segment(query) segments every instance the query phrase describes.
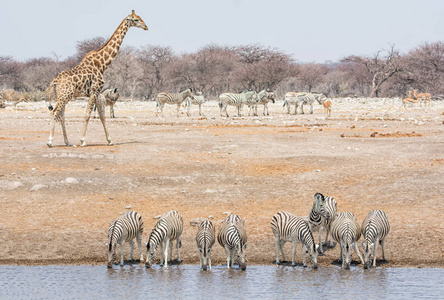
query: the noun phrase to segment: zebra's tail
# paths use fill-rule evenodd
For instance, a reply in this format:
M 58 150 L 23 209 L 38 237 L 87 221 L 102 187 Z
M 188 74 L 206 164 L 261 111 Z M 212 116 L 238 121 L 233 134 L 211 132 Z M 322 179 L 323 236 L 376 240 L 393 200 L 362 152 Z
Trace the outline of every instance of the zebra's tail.
M 283 107 L 287 106 L 288 104 L 287 100 L 284 100 Z M 273 103 L 274 103 L 274 102 L 273 101 Z

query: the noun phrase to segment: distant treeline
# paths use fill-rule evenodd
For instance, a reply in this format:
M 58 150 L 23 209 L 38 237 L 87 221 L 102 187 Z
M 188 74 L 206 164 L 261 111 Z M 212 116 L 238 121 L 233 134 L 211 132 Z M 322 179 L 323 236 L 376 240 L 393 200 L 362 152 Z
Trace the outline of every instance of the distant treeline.
M 105 87 L 117 87 L 122 97 L 138 100 L 151 100 L 161 91 L 176 92 L 188 88 L 203 92 L 208 99 L 215 98 L 220 94 L 228 91 L 235 92 L 250 89 L 258 91 L 267 88 L 276 91 L 278 96 L 282 98 L 286 91 L 322 92 L 329 97 L 365 96 L 372 97 L 405 97 L 408 90 L 416 89 L 436 95 L 444 95 L 444 42 L 422 44 L 402 56 L 392 45 L 389 49 L 384 49 L 370 56 L 351 56 L 343 58 L 339 62 L 323 63 L 299 63 L 289 55 L 277 49 L 254 44 L 231 47 L 210 44 L 193 53 L 176 54 L 171 47 L 147 45 L 139 48 L 123 47 L 105 74 Z M 11 90 L 21 94 L 33 95 L 34 100 L 39 100 L 44 96 L 50 82 L 60 71 L 76 66 L 88 52 L 99 48 L 106 42 L 106 38 L 98 37 L 77 43 L 77 51 L 75 55 L 64 60 L 57 56 L 36 58 L 21 62 L 9 56 L 0 56 L 0 90 Z

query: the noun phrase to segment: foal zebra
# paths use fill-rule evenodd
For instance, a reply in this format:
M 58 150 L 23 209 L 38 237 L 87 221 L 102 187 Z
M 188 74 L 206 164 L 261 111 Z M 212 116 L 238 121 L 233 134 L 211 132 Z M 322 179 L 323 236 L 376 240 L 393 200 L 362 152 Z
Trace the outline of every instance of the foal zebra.
M 335 219 L 337 214 L 337 204 L 334 198 L 324 195 L 320 193 L 316 193 L 314 196 L 315 199 L 311 210 L 309 214 L 309 221 L 315 228 L 319 228 L 319 251 L 322 255 L 323 251 L 322 232 L 323 228 L 326 230 L 325 243 L 326 245 L 328 237 L 330 233 L 330 228 L 332 223 Z M 330 242 L 328 246 L 333 247 L 332 237 L 330 235 Z
M 143 223 L 142 218 L 137 212 L 133 211 L 128 211 L 120 216 L 120 217 L 110 222 L 110 225 L 108 231 L 108 243 L 105 243 L 108 249 L 107 254 L 107 267 L 111 268 L 116 256 L 116 250 L 117 244 L 120 244 L 120 265 L 123 266 L 124 264 L 123 256 L 124 254 L 124 248 L 125 242 L 129 242 L 130 246 L 130 254 L 129 259 L 133 261 L 133 256 L 134 238 L 136 238 L 139 250 L 140 256 L 140 260 L 143 261 L 143 257 L 142 253 L 141 242 L 143 230 Z
M 225 116 L 222 114 L 224 111 L 226 117 L 230 117 L 229 116 L 227 112 L 227 107 L 228 105 L 237 107 L 238 114 L 238 118 L 242 116 L 242 106 L 248 102 L 255 101 L 257 101 L 257 93 L 254 91 L 246 91 L 248 92 L 243 92 L 238 94 L 232 93 L 224 93 L 219 96 L 219 102 L 220 112 L 221 116 Z
M 177 261 L 181 262 L 180 258 L 181 236 L 183 229 L 183 217 L 176 211 L 168 211 L 162 215 L 156 224 L 149 237 L 146 247 L 147 247 L 146 254 L 147 258 L 146 263 L 146 267 L 149 268 L 153 264 L 156 257 L 156 252 L 158 245 L 160 249 L 160 255 L 161 265 L 164 265 L 167 269 L 167 263 L 171 260 L 172 252 L 172 244 L 176 239 L 177 257 Z
M 234 255 L 237 253 L 237 258 L 239 266 L 242 270 L 246 270 L 246 259 L 247 237 L 244 220 L 240 216 L 236 215 L 228 215 L 224 220 L 218 234 L 217 238 L 219 243 L 225 250 L 227 258 L 227 268 L 233 268 Z
M 372 266 L 376 267 L 377 244 L 380 243 L 382 247 L 382 253 L 384 262 L 386 260 L 385 255 L 385 240 L 390 230 L 390 225 L 387 216 L 384 211 L 380 210 L 372 210 L 367 216 L 364 220 L 362 224 L 362 234 L 364 238 L 365 242 L 362 242 L 364 265 L 365 269 L 369 268 L 371 263 L 372 249 L 373 251 L 373 262 Z
M 352 260 L 352 250 L 354 249 L 363 264 L 363 259 L 361 255 L 357 246 L 357 242 L 360 238 L 361 234 L 360 228 L 355 217 L 352 213 L 346 212 L 341 212 L 337 217 L 332 224 L 331 229 L 332 235 L 334 239 L 340 244 L 340 256 L 339 260 L 342 260 L 342 268 L 346 269 L 346 270 L 350 269 L 350 265 Z
M 160 110 L 160 114 L 163 114 L 163 110 L 165 103 L 172 104 L 170 105 L 176 104 L 177 106 L 177 116 L 179 116 L 181 104 L 189 97 L 193 100 L 194 98 L 190 88 L 179 93 L 172 93 L 162 92 L 157 95 L 156 99 L 158 110 L 157 114 L 159 114 L 159 108 Z M 187 110 L 187 114 L 189 117 L 189 113 Z
M 271 228 L 275 237 L 277 257 L 276 258 L 276 263 L 279 264 L 279 250 L 282 254 L 283 260 L 286 261 L 286 259 L 283 247 L 286 242 L 292 242 L 292 265 L 295 266 L 295 256 L 297 243 L 302 243 L 303 266 L 306 267 L 306 250 L 308 249 L 310 260 L 314 269 L 317 269 L 317 250 L 309 223 L 303 219 L 287 212 L 278 212 L 271 218 Z
M 196 237 L 196 241 L 200 256 L 200 268 L 206 272 L 208 265 L 211 271 L 211 249 L 215 242 L 215 228 L 213 224 L 210 220 L 204 220 L 198 224 L 198 231 Z

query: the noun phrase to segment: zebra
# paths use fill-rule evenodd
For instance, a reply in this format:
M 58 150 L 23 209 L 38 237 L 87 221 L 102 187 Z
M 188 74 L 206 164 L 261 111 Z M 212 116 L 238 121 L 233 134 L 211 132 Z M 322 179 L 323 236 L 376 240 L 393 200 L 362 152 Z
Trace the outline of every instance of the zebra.
M 114 105 L 117 101 L 120 95 L 117 88 L 112 89 L 110 89 L 112 88 L 106 89 L 98 96 L 102 98 L 104 98 L 100 100 L 105 102 L 105 107 L 108 106 L 110 107 L 110 118 L 115 118 L 114 109 Z M 95 104 L 94 109 L 95 112 L 97 108 Z M 96 116 L 93 117 L 96 118 Z
M 197 92 L 196 95 L 192 95 L 194 96 L 194 100 L 190 99 L 192 98 L 187 98 L 187 100 L 186 104 L 188 108 L 187 109 L 187 114 L 190 115 L 191 115 L 190 108 L 191 110 L 191 104 L 194 104 L 199 106 L 199 115 L 201 116 L 205 116 L 203 112 L 202 107 L 205 102 L 205 99 L 201 92 Z
M 145 244 L 147 249 L 146 252 L 147 259 L 146 260 L 146 266 L 147 268 L 151 267 L 154 262 L 157 248 L 159 245 L 160 251 L 160 264 L 165 266 L 167 268 L 168 263 L 171 259 L 172 253 L 172 244 L 176 239 L 177 257 L 177 262 L 181 262 L 180 258 L 181 236 L 183 229 L 183 219 L 179 212 L 173 210 L 167 212 L 162 215 L 156 224 L 150 235 L 147 243 Z
M 159 114 L 159 110 L 160 110 L 160 114 L 163 114 L 163 110 L 165 103 L 172 104 L 177 104 L 177 115 L 179 118 L 180 109 L 182 102 L 184 102 L 188 97 L 192 100 L 194 100 L 194 97 L 190 88 L 185 90 L 179 93 L 172 93 L 162 92 L 157 95 L 156 99 L 158 110 L 157 114 Z M 189 113 L 187 110 L 187 114 L 189 117 Z
M 218 234 L 217 238 L 219 243 L 225 250 L 227 258 L 227 268 L 232 268 L 233 266 L 234 255 L 237 253 L 237 258 L 239 266 L 242 270 L 246 270 L 246 258 L 247 240 L 247 236 L 245 228 L 245 222 L 240 216 L 236 215 L 228 215 L 224 220 Z
M 219 96 L 219 104 L 221 117 L 223 112 L 225 112 L 225 116 L 228 117 L 227 108 L 228 105 L 232 106 L 236 106 L 238 111 L 238 116 L 241 117 L 242 115 L 242 110 L 243 104 L 244 104 L 251 101 L 256 101 L 257 99 L 257 93 L 254 91 L 248 91 L 237 94 L 233 93 L 224 93 Z
M 309 214 L 309 220 L 310 224 L 319 229 L 319 251 L 321 255 L 323 253 L 322 230 L 324 229 L 326 230 L 326 234 L 324 243 L 327 244 L 327 240 L 330 233 L 330 228 L 332 223 L 336 217 L 337 213 L 337 204 L 335 199 L 331 197 L 322 195 L 321 193 L 316 193 L 314 196 L 314 202 L 311 210 Z M 330 235 L 330 240 L 329 247 L 333 247 L 332 237 Z
M 283 260 L 286 261 L 285 255 L 283 247 L 286 242 L 292 242 L 293 245 L 292 250 L 292 265 L 295 266 L 295 256 L 297 243 L 302 243 L 303 266 L 307 268 L 306 261 L 306 251 L 308 248 L 309 258 L 312 264 L 313 269 L 317 269 L 317 247 L 316 247 L 309 223 L 304 219 L 287 212 L 278 212 L 271 218 L 271 228 L 275 237 L 277 257 L 276 258 L 276 264 L 279 264 L 279 250 L 282 254 Z
M 386 260 L 385 255 L 385 240 L 390 230 L 390 225 L 387 216 L 384 211 L 380 210 L 372 210 L 367 216 L 364 220 L 362 224 L 362 234 L 364 238 L 365 242 L 362 242 L 364 265 L 365 269 L 369 268 L 371 263 L 372 249 L 373 251 L 373 262 L 372 266 L 376 268 L 376 263 L 377 245 L 379 241 L 382 247 L 382 253 L 384 262 Z
M 258 93 L 257 94 L 257 98 L 255 99 L 251 99 L 245 103 L 248 107 L 248 111 L 249 111 L 248 115 L 254 114 L 252 115 L 257 116 L 258 116 L 257 109 L 258 104 L 261 104 L 263 100 L 268 99 L 268 91 L 264 90 L 263 90 Z
M 312 93 L 306 93 L 306 94 L 300 97 L 298 97 L 299 102 L 296 102 L 295 110 L 295 114 L 297 114 L 297 108 L 299 104 L 301 109 L 301 114 L 304 114 L 303 107 L 304 104 L 309 104 L 310 106 L 310 114 L 313 114 L 313 105 L 314 101 L 317 101 L 320 105 L 322 104 L 322 100 L 326 100 L 326 96 L 321 93 L 320 94 Z
M 333 239 L 340 243 L 340 258 L 338 259 L 342 261 L 342 268 L 346 269 L 346 270 L 350 269 L 350 265 L 352 260 L 352 250 L 354 249 L 360 259 L 362 263 L 364 263 L 363 259 L 361 255 L 357 246 L 357 242 L 361 235 L 360 227 L 355 217 L 352 213 L 348 212 L 341 212 L 333 222 L 331 228 Z
M 124 248 L 125 242 L 129 242 L 130 246 L 130 253 L 129 260 L 132 261 L 133 257 L 134 238 L 136 238 L 139 250 L 140 256 L 140 261 L 143 261 L 143 257 L 141 244 L 143 229 L 143 223 L 141 215 L 134 211 L 128 211 L 120 216 L 120 217 L 110 222 L 108 233 L 108 243 L 104 242 L 108 249 L 107 254 L 107 259 L 108 263 L 106 267 L 111 268 L 116 256 L 116 250 L 117 244 L 120 244 L 120 265 L 123 266 L 124 264 L 123 256 L 124 254 Z
M 210 220 L 204 220 L 198 224 L 198 231 L 196 235 L 196 241 L 200 256 L 200 268 L 205 271 L 207 270 L 207 265 L 211 271 L 211 249 L 215 242 L 215 228 L 213 224 Z
M 300 100 L 304 96 L 308 93 L 302 92 L 287 92 L 285 95 L 284 100 L 283 107 L 287 106 L 287 113 L 290 114 L 290 111 L 291 105 L 295 105 L 295 116 L 297 113 L 297 105 Z
M 259 104 L 264 105 L 264 109 L 263 113 L 264 117 L 266 114 L 267 116 L 269 115 L 268 104 L 270 100 L 273 103 L 275 103 L 275 92 L 267 90 L 268 95 L 265 97 L 259 98 Z

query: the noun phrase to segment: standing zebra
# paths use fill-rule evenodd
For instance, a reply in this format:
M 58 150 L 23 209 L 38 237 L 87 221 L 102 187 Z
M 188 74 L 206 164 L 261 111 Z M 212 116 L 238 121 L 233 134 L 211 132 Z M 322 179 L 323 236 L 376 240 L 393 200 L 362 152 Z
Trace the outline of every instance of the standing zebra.
M 372 210 L 367 216 L 364 220 L 362 224 L 362 234 L 365 240 L 362 244 L 363 249 L 364 267 L 366 270 L 369 266 L 370 268 L 372 252 L 373 249 L 373 262 L 372 266 L 376 267 L 377 244 L 380 243 L 382 247 L 382 253 L 384 262 L 386 260 L 385 255 L 385 240 L 390 230 L 390 225 L 387 217 L 384 211 L 380 210 Z
M 263 113 L 264 117 L 266 114 L 267 116 L 269 115 L 268 104 L 270 100 L 273 103 L 275 103 L 275 92 L 271 91 L 267 91 L 268 95 L 269 96 L 265 97 L 259 98 L 259 104 L 264 105 L 264 109 Z
M 156 99 L 158 110 L 157 114 L 159 114 L 159 110 L 160 110 L 160 114 L 163 114 L 163 110 L 165 103 L 172 104 L 170 105 L 176 104 L 177 106 L 177 116 L 179 116 L 180 108 L 183 101 L 185 101 L 189 96 L 193 101 L 194 97 L 192 94 L 191 89 L 187 89 L 179 93 L 172 93 L 162 92 L 157 95 Z
M 164 265 L 167 269 L 167 263 L 171 260 L 172 252 L 172 244 L 174 240 L 176 240 L 177 256 L 177 261 L 181 262 L 180 258 L 181 236 L 183 229 L 183 220 L 181 215 L 176 211 L 169 211 L 164 213 L 158 221 L 152 231 L 146 244 L 147 249 L 146 254 L 147 258 L 146 263 L 146 267 L 149 268 L 154 262 L 157 248 L 159 245 L 160 251 L 160 255 L 161 265 Z
M 238 111 L 238 116 L 241 117 L 242 115 L 242 108 L 245 103 L 253 101 L 257 101 L 257 93 L 254 91 L 248 91 L 237 94 L 233 93 L 224 93 L 219 96 L 219 104 L 221 116 L 225 116 L 222 114 L 224 111 L 226 117 L 230 117 L 229 116 L 227 112 L 227 107 L 228 105 L 232 106 L 236 106 Z
M 225 250 L 227 258 L 227 268 L 233 268 L 234 255 L 237 253 L 237 257 L 238 263 L 241 269 L 244 270 L 246 269 L 246 259 L 247 237 L 244 220 L 240 216 L 236 215 L 230 215 L 225 218 L 219 231 L 217 238 L 219 243 Z
M 200 116 L 204 116 L 204 114 L 202 108 L 203 104 L 205 103 L 205 99 L 201 92 L 196 92 L 197 95 L 193 95 L 195 99 L 187 98 L 186 106 L 187 104 L 187 113 L 190 117 L 191 113 L 190 111 L 191 109 L 191 105 L 194 104 L 199 106 L 199 114 Z
M 245 103 L 248 107 L 248 115 L 251 115 L 258 116 L 257 109 L 258 104 L 262 103 L 263 100 L 264 102 L 266 98 L 268 103 L 268 91 L 264 90 L 263 90 L 258 93 L 257 94 L 257 98 L 255 99 L 251 99 Z
M 108 243 L 105 243 L 108 249 L 107 254 L 108 268 L 111 268 L 116 256 L 116 250 L 117 244 L 120 244 L 120 265 L 123 266 L 124 264 L 123 256 L 124 254 L 124 248 L 125 242 L 129 242 L 130 246 L 130 254 L 129 258 L 132 262 L 133 258 L 134 237 L 136 239 L 139 250 L 140 256 L 140 260 L 143 261 L 143 257 L 142 253 L 141 242 L 143 230 L 143 223 L 142 218 L 137 212 L 133 211 L 128 211 L 120 216 L 120 217 L 110 222 L 110 225 L 108 231 Z
M 196 241 L 200 256 L 200 268 L 206 271 L 208 265 L 211 271 L 211 249 L 215 242 L 215 228 L 213 224 L 210 220 L 204 220 L 198 224 L 198 231 L 196 237 Z
M 297 113 L 297 106 L 300 101 L 301 101 L 302 97 L 306 95 L 308 93 L 302 92 L 287 92 L 285 95 L 284 100 L 283 107 L 287 106 L 287 113 L 290 114 L 291 105 L 295 105 L 295 116 Z
M 340 256 L 339 260 L 342 260 L 342 268 L 346 269 L 346 270 L 350 269 L 350 265 L 352 260 L 352 250 L 354 249 L 360 259 L 362 263 L 364 263 L 363 259 L 361 255 L 357 246 L 357 242 L 361 235 L 360 227 L 355 217 L 352 213 L 346 212 L 341 212 L 337 217 L 332 224 L 331 229 L 332 235 L 334 239 L 340 244 Z
M 334 198 L 319 193 L 314 194 L 314 202 L 311 210 L 309 214 L 309 221 L 314 227 L 319 228 L 319 251 L 322 255 L 323 251 L 322 232 L 324 228 L 326 231 L 325 242 L 323 243 L 327 244 L 327 240 L 330 233 L 330 228 L 332 223 L 335 219 L 337 214 L 337 204 Z M 330 242 L 328 246 L 333 247 L 332 237 L 330 235 Z
M 310 114 L 313 114 L 313 104 L 315 100 L 321 105 L 322 101 L 322 100 L 326 99 L 326 96 L 321 93 L 320 94 L 312 93 L 306 93 L 297 98 L 298 100 L 296 103 L 295 110 L 295 114 L 297 114 L 297 110 L 298 106 L 299 105 L 301 109 L 301 114 L 304 114 L 303 107 L 304 104 L 309 104 L 310 106 Z
M 317 269 L 317 251 L 313 236 L 308 222 L 301 218 L 287 212 L 278 212 L 271 218 L 271 228 L 275 237 L 277 257 L 276 258 L 276 263 L 279 264 L 279 250 L 282 254 L 283 260 L 286 261 L 285 255 L 283 247 L 286 242 L 292 242 L 292 265 L 295 266 L 295 261 L 296 247 L 297 243 L 302 243 L 303 266 L 306 267 L 306 250 L 308 249 L 310 260 L 314 269 Z

